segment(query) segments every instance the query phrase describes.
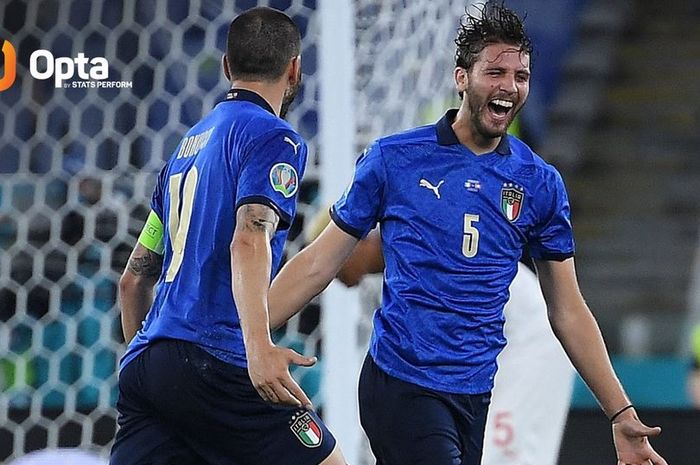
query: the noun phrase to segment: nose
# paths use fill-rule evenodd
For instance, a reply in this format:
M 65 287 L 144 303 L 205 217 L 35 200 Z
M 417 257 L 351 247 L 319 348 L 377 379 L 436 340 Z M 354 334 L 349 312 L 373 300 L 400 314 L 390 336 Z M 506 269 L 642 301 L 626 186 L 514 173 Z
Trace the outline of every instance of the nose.
M 515 76 L 511 75 L 504 75 L 500 82 L 500 87 L 502 91 L 509 93 L 516 93 L 518 89 L 515 80 Z

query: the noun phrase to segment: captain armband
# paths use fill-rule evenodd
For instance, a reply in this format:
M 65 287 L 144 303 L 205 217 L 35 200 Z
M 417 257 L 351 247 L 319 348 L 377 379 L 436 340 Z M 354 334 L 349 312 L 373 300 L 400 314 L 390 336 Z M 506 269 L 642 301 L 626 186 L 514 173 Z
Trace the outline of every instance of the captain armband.
M 164 254 L 163 229 L 163 225 L 161 221 L 158 217 L 155 212 L 151 211 L 150 212 L 143 229 L 137 241 L 146 248 L 160 255 Z

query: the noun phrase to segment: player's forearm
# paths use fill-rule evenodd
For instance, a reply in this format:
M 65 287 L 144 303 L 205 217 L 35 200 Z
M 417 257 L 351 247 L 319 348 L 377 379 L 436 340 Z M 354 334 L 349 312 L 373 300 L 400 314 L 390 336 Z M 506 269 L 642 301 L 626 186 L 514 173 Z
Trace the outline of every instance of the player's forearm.
M 273 328 L 277 328 L 298 312 L 314 297 L 324 290 L 333 279 L 352 252 L 357 244 L 358 240 L 343 231 L 331 222 L 316 240 L 305 249 L 288 262 L 273 282 L 268 297 L 271 324 Z
M 630 403 L 614 371 L 602 336 L 596 321 L 588 308 L 582 300 L 574 304 L 572 308 L 550 312 L 550 321 L 555 334 L 562 344 L 570 359 L 597 399 L 605 413 L 609 417 Z
M 153 284 L 151 280 L 141 278 L 132 274 L 127 270 L 119 281 L 119 303 L 121 318 L 122 329 L 125 342 L 129 343 L 140 328 L 149 310 L 153 300 Z
M 153 302 L 153 289 L 162 271 L 163 256 L 147 248 L 138 241 L 133 250 L 126 268 L 119 281 L 119 300 L 122 326 L 125 342 L 129 343 L 140 328 Z
M 334 275 L 329 271 L 325 273 L 313 262 L 319 258 L 314 254 L 314 249 L 310 246 L 299 253 L 286 264 L 273 282 L 268 295 L 270 326 L 273 330 L 281 326 L 304 307 L 308 302 L 325 289 L 332 280 Z
M 261 345 L 271 345 L 267 304 L 267 294 L 271 270 L 271 250 L 268 236 L 264 231 L 254 232 L 240 232 L 236 231 L 231 245 L 232 289 L 241 325 L 246 350 L 250 351 Z

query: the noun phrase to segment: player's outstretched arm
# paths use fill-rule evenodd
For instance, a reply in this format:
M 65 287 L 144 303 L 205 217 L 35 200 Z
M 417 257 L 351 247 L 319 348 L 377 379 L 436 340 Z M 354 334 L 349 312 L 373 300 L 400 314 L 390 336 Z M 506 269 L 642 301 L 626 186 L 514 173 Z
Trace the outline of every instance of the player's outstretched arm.
M 267 295 L 271 270 L 271 252 L 270 241 L 277 227 L 279 217 L 273 209 L 265 205 L 255 204 L 244 204 L 237 210 L 236 227 L 231 245 L 232 289 L 240 320 L 246 351 L 249 375 L 254 387 L 265 401 L 311 408 L 311 402 L 291 376 L 288 368 L 291 363 L 306 366 L 315 364 L 315 358 L 307 358 L 290 349 L 274 346 L 270 336 Z
M 270 313 L 270 324 L 273 329 L 280 326 L 299 311 L 315 296 L 325 289 L 337 274 L 343 264 L 353 251 L 359 240 L 348 234 L 331 222 L 313 242 L 289 261 L 275 279 L 270 289 L 268 298 Z
M 346 286 L 351 287 L 357 286 L 365 275 L 370 274 L 383 272 L 384 268 L 384 260 L 380 234 L 378 228 L 375 228 L 363 239 L 359 241 L 351 254 L 337 273 L 336 278 Z M 328 209 L 321 209 L 315 216 L 306 228 L 306 242 L 309 243 L 314 241 L 323 231 L 331 221 L 330 213 Z
M 141 243 L 137 243 L 133 250 L 126 267 L 119 281 L 119 304 L 121 315 L 122 330 L 125 342 L 130 342 L 140 327 L 153 302 L 153 288 L 162 272 L 163 256 L 146 248 Z
M 555 334 L 562 344 L 570 359 L 594 394 L 608 418 L 612 418 L 612 428 L 619 465 L 667 465 L 666 461 L 651 447 L 647 437 L 659 435 L 660 427 L 651 428 L 643 424 L 637 415 L 613 370 L 603 339 L 596 321 L 583 299 L 578 286 L 573 257 L 563 261 L 536 261 L 539 279 L 547 305 L 549 319 Z
M 351 287 L 358 285 L 365 275 L 383 272 L 385 266 L 380 235 L 378 231 L 374 230 L 364 239 L 359 242 L 350 256 L 337 273 L 336 278 L 346 286 Z

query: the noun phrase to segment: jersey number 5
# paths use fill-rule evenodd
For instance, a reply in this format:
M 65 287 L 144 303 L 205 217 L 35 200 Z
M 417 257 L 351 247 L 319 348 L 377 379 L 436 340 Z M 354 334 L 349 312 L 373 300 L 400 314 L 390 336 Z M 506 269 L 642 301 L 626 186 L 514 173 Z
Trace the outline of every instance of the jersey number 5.
M 171 261 L 166 273 L 165 282 L 172 282 L 177 274 L 183 261 L 183 255 L 191 219 L 195 190 L 198 179 L 198 170 L 194 165 L 189 171 L 185 178 L 182 199 L 182 207 L 180 213 L 180 185 L 183 177 L 183 173 L 179 173 L 174 175 L 169 178 L 169 185 L 170 207 L 168 219 L 168 224 L 169 238 L 173 252 Z
M 479 239 L 479 231 L 473 224 L 479 222 L 479 215 L 469 214 L 464 214 L 464 226 L 462 248 L 463 255 L 468 258 L 473 258 L 478 253 Z

